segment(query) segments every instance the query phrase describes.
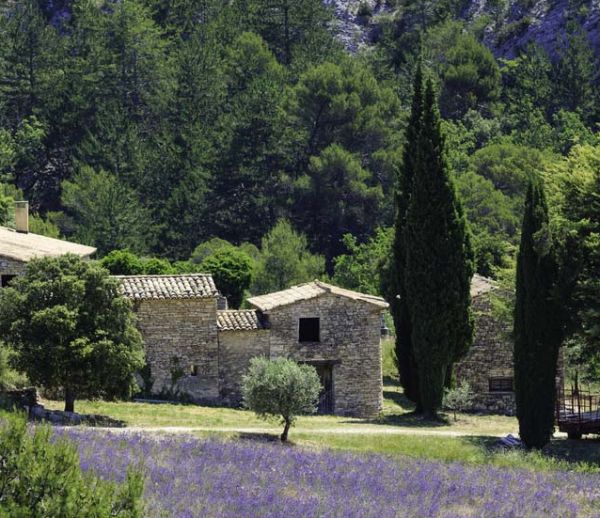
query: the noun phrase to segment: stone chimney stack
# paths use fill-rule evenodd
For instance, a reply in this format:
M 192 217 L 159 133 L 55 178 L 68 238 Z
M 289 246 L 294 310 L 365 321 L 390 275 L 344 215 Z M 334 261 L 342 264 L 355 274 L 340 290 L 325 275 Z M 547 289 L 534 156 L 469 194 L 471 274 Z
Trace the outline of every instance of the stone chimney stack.
M 22 233 L 29 233 L 29 205 L 28 201 L 15 201 L 15 227 L 17 232 Z

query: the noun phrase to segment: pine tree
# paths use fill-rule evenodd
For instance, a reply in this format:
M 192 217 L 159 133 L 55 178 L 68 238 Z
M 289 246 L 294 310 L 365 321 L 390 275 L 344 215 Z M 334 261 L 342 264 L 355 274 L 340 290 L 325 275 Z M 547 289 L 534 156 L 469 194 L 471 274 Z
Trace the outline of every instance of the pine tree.
M 416 156 L 415 152 L 421 128 L 423 94 L 422 90 L 423 84 L 422 66 L 419 62 L 415 73 L 411 114 L 406 133 L 406 141 L 403 156 L 402 168 L 397 177 L 395 200 L 396 204 L 395 234 L 393 248 L 392 287 L 390 301 L 396 332 L 395 352 L 400 381 L 406 396 L 417 405 L 416 412 L 420 411 L 420 399 L 417 370 L 412 349 L 410 316 L 408 310 L 404 277 L 406 248 L 405 242 L 406 216 L 414 172 Z
M 412 348 L 418 369 L 420 396 L 424 415 L 435 418 L 442 402 L 444 385 L 451 376 L 452 365 L 467 351 L 472 342 L 473 327 L 470 306 L 470 285 L 473 272 L 473 254 L 468 230 L 462 208 L 456 194 L 446 159 L 433 83 L 430 78 L 426 84 L 420 133 L 413 155 L 413 179 L 406 219 L 406 254 L 404 276 L 408 309 L 410 315 Z
M 540 448 L 549 442 L 553 431 L 555 392 L 555 378 L 559 346 L 563 338 L 559 305 L 555 297 L 558 279 L 556 261 L 548 225 L 548 211 L 542 185 L 539 179 L 532 179 L 528 187 L 522 229 L 521 242 L 517 260 L 516 299 L 514 326 L 515 343 L 514 350 L 516 402 L 521 438 L 529 448 Z

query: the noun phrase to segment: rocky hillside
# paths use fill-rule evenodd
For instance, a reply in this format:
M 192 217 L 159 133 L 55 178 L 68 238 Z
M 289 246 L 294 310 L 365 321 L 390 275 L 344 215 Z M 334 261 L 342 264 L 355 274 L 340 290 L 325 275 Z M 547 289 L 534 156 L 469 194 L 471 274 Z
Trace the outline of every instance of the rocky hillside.
M 518 50 L 532 41 L 542 45 L 552 56 L 565 33 L 567 25 L 571 21 L 582 27 L 587 33 L 593 46 L 600 56 L 600 0 L 467 0 L 460 17 L 466 21 L 478 25 L 483 32 L 485 42 L 498 57 L 514 57 Z M 400 22 L 404 11 L 402 7 L 407 1 L 392 2 L 381 0 L 323 0 L 328 5 L 333 6 L 337 18 L 340 37 L 350 51 L 354 51 L 362 45 L 369 44 L 378 35 L 378 25 L 384 20 L 393 17 Z

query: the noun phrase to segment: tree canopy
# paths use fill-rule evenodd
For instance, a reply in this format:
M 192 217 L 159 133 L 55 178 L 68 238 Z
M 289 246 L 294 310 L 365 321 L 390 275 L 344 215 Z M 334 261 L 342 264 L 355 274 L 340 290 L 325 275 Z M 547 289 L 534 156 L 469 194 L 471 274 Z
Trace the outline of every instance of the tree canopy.
M 74 255 L 66 255 L 58 258 L 35 259 L 28 264 L 24 275 L 15 279 L 11 286 L 0 291 L 0 330 L 5 340 L 14 350 L 13 362 L 15 367 L 26 374 L 32 383 L 52 389 L 62 389 L 65 395 L 65 410 L 73 411 L 75 397 L 104 397 L 109 398 L 130 396 L 135 386 L 134 372 L 142 367 L 144 358 L 141 337 L 134 325 L 129 302 L 119 294 L 118 281 L 110 277 L 108 272 L 93 262 L 87 262 Z

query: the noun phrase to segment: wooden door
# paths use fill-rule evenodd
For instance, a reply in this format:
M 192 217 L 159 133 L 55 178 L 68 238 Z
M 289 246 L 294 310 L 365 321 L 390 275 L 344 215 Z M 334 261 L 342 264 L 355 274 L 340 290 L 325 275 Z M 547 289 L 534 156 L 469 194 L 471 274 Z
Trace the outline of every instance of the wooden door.
M 319 414 L 332 414 L 334 410 L 333 387 L 333 380 L 332 365 L 317 365 L 316 369 L 320 379 L 322 388 L 319 398 L 318 411 Z

